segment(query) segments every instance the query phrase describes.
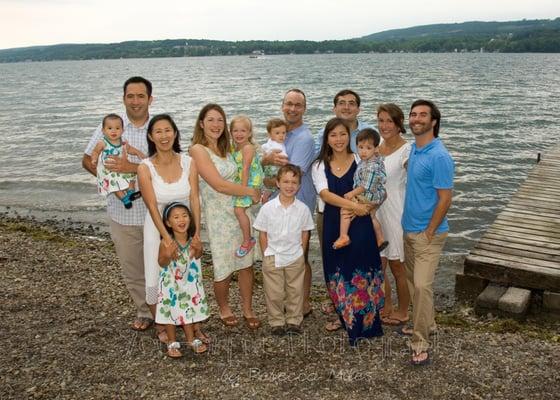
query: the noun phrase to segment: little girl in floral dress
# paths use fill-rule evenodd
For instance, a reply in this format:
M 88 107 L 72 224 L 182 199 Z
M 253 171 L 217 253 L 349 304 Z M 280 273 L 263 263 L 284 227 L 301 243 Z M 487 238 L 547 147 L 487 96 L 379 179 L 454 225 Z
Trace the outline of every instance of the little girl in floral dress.
M 233 118 L 230 125 L 230 131 L 233 141 L 233 145 L 232 156 L 237 166 L 238 172 L 235 182 L 253 188 L 260 189 L 263 183 L 264 173 L 261 163 L 261 159 L 255 148 L 252 139 L 252 121 L 246 116 L 241 115 Z M 235 253 L 236 257 L 244 257 L 249 253 L 256 243 L 256 239 L 251 236 L 251 223 L 246 211 L 253 204 L 250 196 L 234 197 L 234 213 L 239 223 L 243 237 L 242 243 Z
M 204 335 L 197 335 L 197 323 L 206 320 L 209 316 L 207 301 L 202 283 L 202 275 L 200 259 L 191 258 L 190 251 L 190 241 L 195 232 L 195 225 L 190 211 L 186 204 L 181 202 L 171 202 L 164 208 L 162 217 L 167 229 L 174 239 L 176 245 L 166 247 L 162 241 L 159 248 L 158 262 L 161 267 L 159 282 L 159 290 L 156 317 L 156 323 L 164 325 L 168 336 L 167 355 L 173 358 L 181 357 L 180 344 L 176 339 L 176 326 L 181 326 L 186 336 L 186 343 L 197 354 L 207 352 L 208 337 Z

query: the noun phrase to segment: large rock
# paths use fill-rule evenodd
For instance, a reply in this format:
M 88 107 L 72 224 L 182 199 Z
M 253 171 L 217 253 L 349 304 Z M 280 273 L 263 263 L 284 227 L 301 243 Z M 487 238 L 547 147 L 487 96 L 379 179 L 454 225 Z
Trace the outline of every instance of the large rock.
M 509 287 L 507 290 L 499 300 L 498 307 L 502 315 L 515 318 L 523 318 L 528 311 L 531 297 L 531 292 L 530 290 L 514 287 Z

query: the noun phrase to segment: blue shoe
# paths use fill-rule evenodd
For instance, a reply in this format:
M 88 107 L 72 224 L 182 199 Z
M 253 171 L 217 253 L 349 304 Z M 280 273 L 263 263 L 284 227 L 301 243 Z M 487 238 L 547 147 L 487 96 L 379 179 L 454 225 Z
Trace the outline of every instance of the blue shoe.
M 134 195 L 134 191 L 132 190 L 128 190 L 121 200 L 123 202 L 124 206 L 126 209 L 130 209 L 132 206 L 132 201 L 131 197 Z
M 245 257 L 252 249 L 255 246 L 256 242 L 255 237 L 251 237 L 249 241 L 250 242 L 244 243 L 236 250 L 235 255 L 240 258 Z

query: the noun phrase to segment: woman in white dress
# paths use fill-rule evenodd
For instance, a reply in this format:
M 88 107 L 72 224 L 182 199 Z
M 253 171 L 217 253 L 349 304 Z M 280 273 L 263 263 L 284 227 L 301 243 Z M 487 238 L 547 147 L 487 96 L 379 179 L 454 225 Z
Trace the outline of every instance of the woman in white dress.
M 407 173 L 406 169 L 411 146 L 400 134 L 406 132 L 404 126 L 404 115 L 402 111 L 397 105 L 390 103 L 380 105 L 377 110 L 378 129 L 383 139 L 378 152 L 383 156 L 387 175 L 386 187 L 387 198 L 377 212 L 384 234 L 389 243 L 388 247 L 381 252 L 382 262 L 385 278 L 384 290 L 385 294 L 385 310 L 382 316 L 384 323 L 388 325 L 401 325 L 408 321 L 408 308 L 410 301 L 404 262 L 403 232 L 401 222 L 403 212 Z M 398 301 L 398 308 L 394 310 L 391 298 L 391 285 L 387 273 L 387 264 L 395 278 Z
M 150 121 L 147 129 L 148 149 L 148 158 L 144 159 L 138 168 L 138 180 L 143 199 L 148 209 L 144 225 L 144 262 L 146 289 L 146 301 L 155 319 L 156 307 L 158 300 L 158 284 L 160 269 L 158 262 L 158 255 L 160 242 L 170 250 L 171 254 L 178 256 L 178 246 L 166 229 L 161 216 L 162 211 L 165 205 L 174 201 L 186 202 L 189 206 L 195 223 L 196 230 L 191 243 L 191 251 L 193 256 L 197 258 L 201 256 L 202 246 L 200 239 L 200 203 L 197 190 L 198 186 L 191 183 L 197 180 L 197 174 L 191 167 L 191 158 L 185 153 L 181 153 L 180 142 L 180 134 L 173 119 L 168 114 L 161 114 L 153 117 Z M 167 341 L 164 326 L 156 326 L 158 338 L 163 342 Z M 200 339 L 209 339 L 195 326 L 196 336 Z

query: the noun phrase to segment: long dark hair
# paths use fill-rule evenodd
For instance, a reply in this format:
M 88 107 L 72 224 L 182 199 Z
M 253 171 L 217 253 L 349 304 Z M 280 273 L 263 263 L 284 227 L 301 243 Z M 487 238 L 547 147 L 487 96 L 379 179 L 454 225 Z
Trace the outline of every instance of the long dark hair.
M 350 146 L 351 134 L 351 130 L 349 126 L 348 122 L 341 118 L 335 117 L 328 121 L 325 127 L 323 134 L 323 138 L 321 148 L 317 160 L 324 163 L 325 167 L 330 167 L 330 162 L 332 158 L 333 153 L 332 149 L 328 144 L 328 137 L 329 133 L 337 127 L 342 125 L 346 130 L 348 134 L 348 143 L 346 149 L 347 153 L 351 155 L 352 151 Z
M 156 152 L 156 147 L 150 136 L 152 133 L 154 126 L 158 121 L 165 120 L 169 122 L 173 129 L 175 133 L 175 137 L 173 145 L 173 149 L 176 153 L 180 153 L 182 151 L 180 145 L 180 132 L 171 116 L 167 114 L 158 114 L 153 117 L 150 121 L 147 128 L 148 154 L 149 157 L 153 156 Z

